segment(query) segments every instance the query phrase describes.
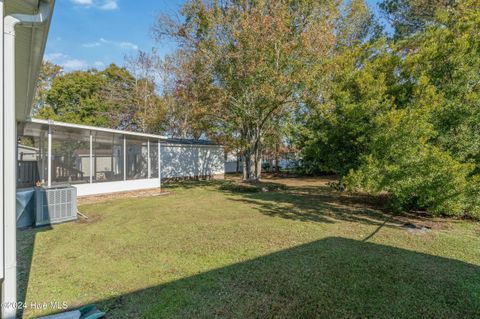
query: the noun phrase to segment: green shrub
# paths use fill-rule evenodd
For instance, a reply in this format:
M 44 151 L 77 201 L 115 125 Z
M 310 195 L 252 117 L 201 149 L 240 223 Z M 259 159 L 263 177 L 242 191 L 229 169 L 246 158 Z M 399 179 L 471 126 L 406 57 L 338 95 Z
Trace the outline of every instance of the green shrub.
M 414 157 L 398 158 L 394 161 L 384 161 L 371 157 L 367 158 L 364 164 L 358 170 L 352 170 L 344 180 L 350 189 L 361 189 L 373 193 L 387 192 L 391 195 L 393 207 L 397 209 L 423 209 L 433 215 L 439 215 L 460 216 L 467 215 L 471 216 L 478 215 L 479 204 L 478 195 L 478 184 L 474 190 L 467 177 L 472 169 L 472 165 L 462 164 L 452 159 L 449 155 L 434 148 L 430 148 Z
M 479 206 L 478 191 L 478 179 L 469 178 L 475 168 L 474 164 L 462 163 L 455 159 L 447 152 L 428 143 L 433 134 L 429 120 L 429 112 L 424 105 L 415 109 L 393 110 L 382 116 L 377 117 L 377 127 L 375 132 L 372 136 L 371 148 L 369 154 L 361 157 L 361 163 L 358 168 L 350 170 L 344 181 L 349 189 L 360 189 L 373 193 L 388 192 L 391 196 L 393 206 L 398 209 L 422 209 L 433 215 L 464 216 L 471 216 L 478 215 Z

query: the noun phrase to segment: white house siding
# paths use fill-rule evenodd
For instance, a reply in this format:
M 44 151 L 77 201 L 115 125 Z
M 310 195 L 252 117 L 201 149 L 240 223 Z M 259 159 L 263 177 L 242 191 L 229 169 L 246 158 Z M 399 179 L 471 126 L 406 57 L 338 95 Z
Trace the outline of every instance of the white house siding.
M 36 148 L 19 144 L 17 148 L 18 157 L 17 158 L 18 161 L 36 161 L 37 159 L 38 152 L 38 148 Z
M 215 145 L 184 145 L 180 144 L 176 145 L 162 144 L 161 149 L 161 171 L 162 179 L 188 178 L 201 177 L 211 177 L 216 178 L 223 177 L 225 171 L 224 160 L 224 151 L 223 147 Z

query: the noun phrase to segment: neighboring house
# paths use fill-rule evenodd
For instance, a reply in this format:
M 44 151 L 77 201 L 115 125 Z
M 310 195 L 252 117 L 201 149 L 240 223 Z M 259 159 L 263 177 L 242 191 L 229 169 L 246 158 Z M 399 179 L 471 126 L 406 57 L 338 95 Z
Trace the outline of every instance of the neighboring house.
M 243 168 L 243 163 L 242 158 L 231 153 L 227 153 L 225 157 L 225 173 L 241 173 Z M 297 164 L 297 155 L 294 153 L 283 153 L 279 158 L 278 165 L 281 170 L 286 170 L 295 168 Z M 274 158 L 271 162 L 267 160 L 263 160 L 264 166 L 263 164 L 264 169 L 270 165 L 276 166 Z
M 37 161 L 37 157 L 39 149 L 34 147 L 20 144 L 18 144 L 17 151 L 18 157 L 17 155 L 17 160 L 20 161 Z
M 225 173 L 238 173 L 242 172 L 242 161 L 241 157 L 238 156 L 231 153 L 227 153 L 225 156 Z

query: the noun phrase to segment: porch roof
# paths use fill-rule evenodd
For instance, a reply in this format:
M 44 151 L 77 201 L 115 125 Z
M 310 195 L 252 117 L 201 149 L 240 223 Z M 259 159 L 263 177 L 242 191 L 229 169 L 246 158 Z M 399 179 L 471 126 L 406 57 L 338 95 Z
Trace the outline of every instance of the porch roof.
M 22 123 L 21 127 L 23 132 L 19 132 L 19 136 L 28 133 L 32 134 L 41 130 L 48 130 L 49 126 L 54 128 L 57 127 L 83 132 L 83 136 L 88 136 L 92 132 L 107 133 L 134 137 L 155 139 L 156 140 L 161 140 L 163 143 L 172 145 L 211 146 L 217 146 L 221 147 L 221 145 L 212 142 L 208 140 L 199 140 L 189 139 L 171 138 L 161 135 L 143 133 L 99 127 L 90 126 L 79 124 L 68 123 L 50 120 L 38 119 L 28 119 Z

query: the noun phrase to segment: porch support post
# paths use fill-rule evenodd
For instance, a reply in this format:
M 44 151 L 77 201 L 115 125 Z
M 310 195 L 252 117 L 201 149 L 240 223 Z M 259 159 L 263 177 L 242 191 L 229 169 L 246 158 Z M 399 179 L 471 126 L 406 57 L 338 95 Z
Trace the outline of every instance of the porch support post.
M 158 140 L 158 172 L 159 180 L 160 190 L 162 186 L 161 168 L 161 140 Z
M 40 180 L 42 184 L 45 182 L 45 153 L 43 148 L 44 146 L 44 135 L 42 130 L 39 137 L 39 156 L 37 160 L 40 164 L 40 170 L 39 174 Z
M 124 148 L 123 157 L 123 163 L 124 177 L 124 181 L 126 181 L 127 177 L 127 148 L 126 137 L 124 134 L 123 139 L 123 150 Z
M 48 141 L 47 166 L 47 178 L 48 178 L 47 182 L 47 186 L 50 187 L 52 184 L 52 129 L 50 125 L 48 128 Z
M 149 180 L 151 177 L 151 166 L 150 149 L 150 139 L 148 139 L 147 142 L 147 165 L 148 174 L 147 176 Z
M 90 131 L 89 140 L 89 144 L 90 148 L 89 153 L 89 160 L 90 172 L 89 181 L 91 185 L 93 182 L 94 167 L 93 158 L 93 138 L 92 131 Z

